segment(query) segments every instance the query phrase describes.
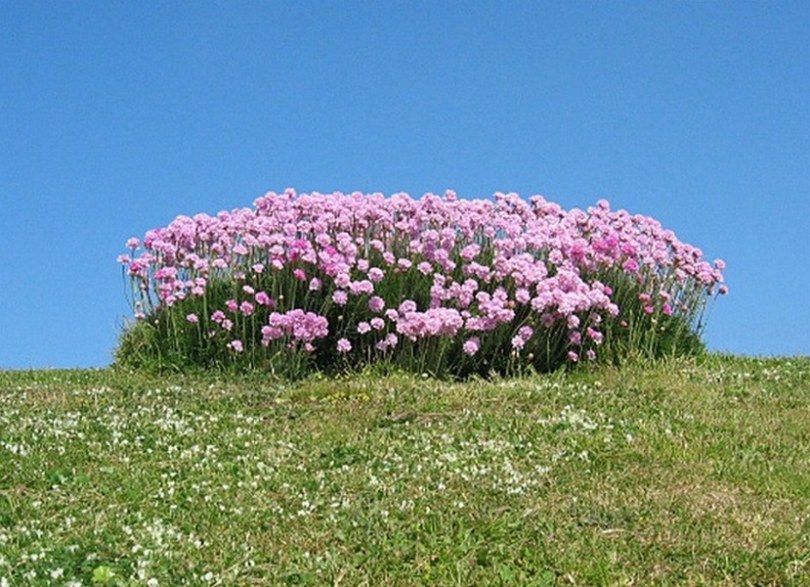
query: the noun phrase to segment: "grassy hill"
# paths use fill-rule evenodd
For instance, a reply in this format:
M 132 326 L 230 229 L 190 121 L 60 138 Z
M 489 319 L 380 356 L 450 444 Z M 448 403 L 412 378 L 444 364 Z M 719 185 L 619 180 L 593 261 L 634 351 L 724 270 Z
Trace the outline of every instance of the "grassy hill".
M 761 360 L 711 356 L 706 359 L 488 382 L 448 383 L 408 376 L 317 379 L 287 385 L 255 377 L 171 376 L 161 378 L 110 371 L 0 372 L 0 585 L 549 585 L 810 585 L 810 359 Z

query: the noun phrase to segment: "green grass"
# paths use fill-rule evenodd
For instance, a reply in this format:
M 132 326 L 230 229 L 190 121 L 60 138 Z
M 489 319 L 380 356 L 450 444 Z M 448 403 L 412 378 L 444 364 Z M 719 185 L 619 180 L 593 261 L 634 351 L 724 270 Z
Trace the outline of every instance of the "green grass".
M 499 381 L 439 382 L 412 376 L 313 378 L 298 383 L 275 383 L 257 376 L 150 376 L 110 371 L 0 372 L 0 585 L 562 585 L 810 585 L 810 359 L 764 360 L 711 356 L 700 359 Z

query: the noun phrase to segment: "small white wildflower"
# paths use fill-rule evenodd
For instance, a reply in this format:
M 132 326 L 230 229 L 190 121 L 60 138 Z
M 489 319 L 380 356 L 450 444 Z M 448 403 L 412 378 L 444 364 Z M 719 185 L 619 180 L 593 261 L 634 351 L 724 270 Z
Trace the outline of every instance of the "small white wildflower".
M 58 568 L 50 571 L 50 577 L 53 579 L 57 579 L 62 577 L 64 573 L 64 569 L 62 568 Z

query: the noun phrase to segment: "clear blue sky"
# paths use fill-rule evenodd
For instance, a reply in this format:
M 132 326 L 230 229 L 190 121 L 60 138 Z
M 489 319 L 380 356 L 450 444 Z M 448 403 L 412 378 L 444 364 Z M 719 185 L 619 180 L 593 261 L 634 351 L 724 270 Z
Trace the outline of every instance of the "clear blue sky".
M 711 349 L 744 354 L 810 354 L 810 2 L 793 2 L 60 2 L 3 0 L 0 9 L 0 368 L 99 366 L 108 365 L 122 318 L 129 315 L 117 257 L 127 238 L 171 221 L 175 216 L 246 206 L 267 190 L 423 192 L 456 189 L 463 197 L 489 197 L 495 190 L 540 193 L 566 207 L 586 207 L 604 196 L 615 206 L 657 217 L 683 240 L 701 247 L 709 258 L 725 257 L 730 295 L 715 304 L 706 337 Z

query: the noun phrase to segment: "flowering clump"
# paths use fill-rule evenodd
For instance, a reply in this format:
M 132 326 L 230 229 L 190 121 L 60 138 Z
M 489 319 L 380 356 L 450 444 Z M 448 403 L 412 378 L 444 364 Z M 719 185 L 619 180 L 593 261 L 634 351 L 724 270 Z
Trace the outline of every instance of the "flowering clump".
M 289 190 L 257 198 L 254 208 L 176 218 L 169 226 L 148 231 L 142 241 L 129 239 L 130 254 L 119 257 L 132 286 L 136 324 L 125 332 L 117 357 L 121 363 L 167 366 L 240 364 L 292 374 L 315 368 L 358 367 L 375 361 L 435 374 L 463 375 L 528 367 L 547 371 L 563 364 L 602 359 L 614 362 L 632 353 L 652 356 L 696 349 L 704 309 L 709 298 L 727 291 L 722 278 L 723 261 L 705 262 L 699 249 L 683 243 L 652 218 L 612 210 L 604 199 L 588 210 L 567 210 L 536 195 L 526 201 L 513 194 L 496 193 L 493 200 L 459 200 L 453 192 L 414 199 L 405 194 L 299 194 Z

